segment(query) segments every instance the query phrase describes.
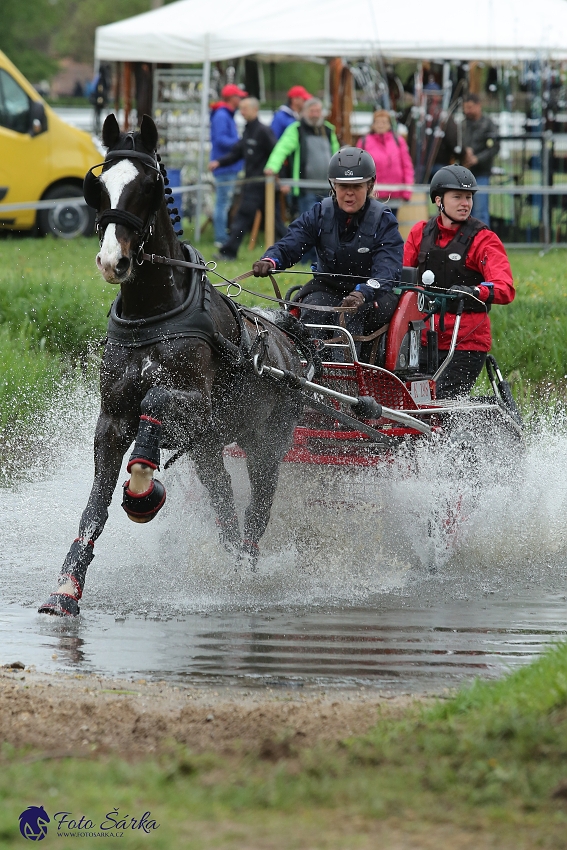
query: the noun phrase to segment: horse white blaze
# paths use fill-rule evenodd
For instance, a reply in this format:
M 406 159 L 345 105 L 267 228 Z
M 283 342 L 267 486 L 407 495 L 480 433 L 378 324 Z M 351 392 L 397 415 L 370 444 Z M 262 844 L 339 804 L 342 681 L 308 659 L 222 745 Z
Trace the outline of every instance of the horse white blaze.
M 133 163 L 125 159 L 120 161 L 107 171 L 102 174 L 100 178 L 108 194 L 111 208 L 116 208 L 125 187 L 137 177 L 138 172 Z M 96 259 L 97 266 L 107 281 L 112 283 L 115 279 L 114 270 L 118 262 L 123 256 L 122 248 L 116 236 L 116 224 L 109 224 L 106 228 L 101 247 Z

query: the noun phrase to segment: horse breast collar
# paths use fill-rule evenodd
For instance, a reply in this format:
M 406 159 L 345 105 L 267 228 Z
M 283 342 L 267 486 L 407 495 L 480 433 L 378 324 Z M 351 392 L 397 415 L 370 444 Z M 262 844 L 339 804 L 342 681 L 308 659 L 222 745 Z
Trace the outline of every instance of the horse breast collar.
M 119 294 L 111 306 L 107 332 L 107 344 L 118 345 L 128 348 L 137 348 L 162 342 L 168 339 L 189 338 L 200 338 L 214 348 L 218 349 L 216 333 L 210 313 L 210 292 L 208 279 L 205 277 L 202 285 L 192 285 L 185 301 L 171 311 L 144 319 L 128 320 L 121 317 L 121 295 Z M 198 259 L 187 246 L 182 245 L 190 261 L 194 262 Z

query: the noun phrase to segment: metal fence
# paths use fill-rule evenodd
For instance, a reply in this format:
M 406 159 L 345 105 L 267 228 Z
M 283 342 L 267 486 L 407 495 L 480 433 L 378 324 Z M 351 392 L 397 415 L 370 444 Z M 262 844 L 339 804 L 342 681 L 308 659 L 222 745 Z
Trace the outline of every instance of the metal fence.
M 493 168 L 490 185 L 479 187 L 479 193 L 489 193 L 490 225 L 508 247 L 527 247 L 548 248 L 555 245 L 567 247 L 567 136 L 559 138 L 548 134 L 527 137 L 507 136 L 501 138 L 501 149 Z M 177 207 L 195 224 L 195 239 L 199 241 L 203 225 L 212 214 L 214 203 L 214 182 L 209 174 L 198 182 L 172 187 Z M 380 184 L 380 192 L 407 190 L 412 191 L 412 200 L 400 207 L 398 215 L 401 233 L 405 239 L 412 225 L 433 215 L 436 208 L 429 202 L 429 185 Z M 7 213 L 25 209 L 44 209 L 82 206 L 86 202 L 81 198 L 73 198 L 0 205 L 0 220 Z M 264 211 L 263 227 L 267 244 L 274 242 L 272 213 L 276 183 L 275 178 L 265 178 L 267 206 Z M 329 188 L 327 182 L 282 180 L 278 184 L 318 191 L 324 196 Z M 201 215 L 197 218 L 198 205 L 196 199 L 199 193 L 204 200 Z M 237 186 L 250 181 L 239 180 Z M 264 178 L 254 178 L 255 183 Z

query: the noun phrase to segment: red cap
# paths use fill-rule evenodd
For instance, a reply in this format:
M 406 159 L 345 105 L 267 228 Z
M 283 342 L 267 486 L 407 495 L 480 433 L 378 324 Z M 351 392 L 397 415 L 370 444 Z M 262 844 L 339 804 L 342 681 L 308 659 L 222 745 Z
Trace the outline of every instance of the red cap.
M 291 87 L 287 93 L 288 98 L 302 98 L 306 101 L 312 98 L 312 95 L 301 85 Z
M 234 96 L 243 97 L 247 97 L 248 93 L 240 88 L 234 84 L 227 84 L 222 88 L 221 92 L 221 96 L 225 99 Z

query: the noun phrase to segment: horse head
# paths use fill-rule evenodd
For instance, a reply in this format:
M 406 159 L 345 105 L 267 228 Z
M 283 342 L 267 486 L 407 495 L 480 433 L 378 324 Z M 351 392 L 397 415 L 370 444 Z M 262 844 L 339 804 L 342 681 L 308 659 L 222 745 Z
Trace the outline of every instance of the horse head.
M 145 242 L 153 232 L 156 216 L 164 200 L 164 183 L 164 170 L 156 153 L 158 138 L 157 127 L 149 116 L 144 114 L 139 133 L 122 133 L 114 115 L 110 114 L 103 124 L 102 139 L 108 151 L 99 176 L 94 175 L 92 168 L 87 174 L 84 183 L 84 194 L 87 204 L 97 210 L 97 227 L 100 238 L 100 250 L 96 258 L 97 267 L 107 282 L 119 284 L 129 280 L 136 268 L 135 261 Z

